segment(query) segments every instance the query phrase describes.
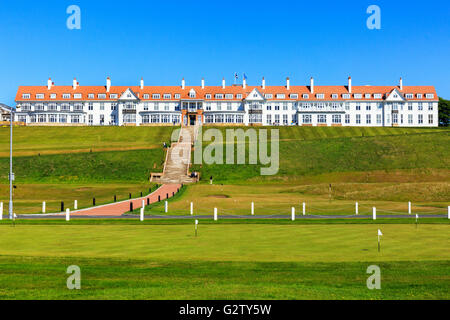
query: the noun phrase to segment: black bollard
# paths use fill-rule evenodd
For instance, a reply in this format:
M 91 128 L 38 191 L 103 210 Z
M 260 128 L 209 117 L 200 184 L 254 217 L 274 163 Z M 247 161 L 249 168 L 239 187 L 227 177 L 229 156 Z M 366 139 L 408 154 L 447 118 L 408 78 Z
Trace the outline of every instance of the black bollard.
M 149 188 L 149 194 L 151 194 L 151 188 Z
M 158 196 L 158 202 L 162 201 L 161 200 L 161 196 L 159 194 Z
M 61 212 L 64 212 L 64 202 L 61 202 Z
M 175 192 L 172 192 L 172 198 L 175 194 Z
M 117 198 L 115 194 L 114 196 L 114 202 L 118 201 L 117 200 Z
M 166 193 L 166 199 L 170 198 L 169 197 L 169 195 L 170 194 Z
M 93 206 L 97 205 L 96 204 L 96 200 L 97 199 L 93 198 Z
M 177 191 L 177 193 L 181 190 L 178 188 Z
M 134 203 L 130 202 L 130 212 L 133 212 L 133 204 Z
M 140 196 L 142 197 L 143 196 L 143 192 L 140 192 Z
M 133 198 L 132 197 L 131 193 L 129 193 L 129 199 Z
M 150 205 L 150 198 L 147 198 L 147 205 Z

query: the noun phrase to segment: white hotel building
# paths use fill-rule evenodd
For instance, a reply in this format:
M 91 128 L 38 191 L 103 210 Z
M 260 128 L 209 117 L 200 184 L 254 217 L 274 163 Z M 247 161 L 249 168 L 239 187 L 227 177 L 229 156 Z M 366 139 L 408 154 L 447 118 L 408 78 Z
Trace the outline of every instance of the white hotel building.
M 154 125 L 251 125 L 345 126 L 374 126 L 429 127 L 438 126 L 438 96 L 433 86 L 404 86 L 401 78 L 398 86 L 353 86 L 350 77 L 347 85 L 335 86 L 316 86 L 312 77 L 309 86 L 292 86 L 288 77 L 284 86 L 266 86 L 264 77 L 260 86 L 249 86 L 244 79 L 243 84 L 227 86 L 224 79 L 221 86 L 206 86 L 203 79 L 200 86 L 187 86 L 183 78 L 180 86 L 145 86 L 143 78 L 138 86 L 112 86 L 109 76 L 105 86 L 80 86 L 75 78 L 71 86 L 55 86 L 50 78 L 46 86 L 20 86 L 16 96 L 17 109 L 16 120 L 23 122 L 27 125 L 119 125 L 139 126 Z

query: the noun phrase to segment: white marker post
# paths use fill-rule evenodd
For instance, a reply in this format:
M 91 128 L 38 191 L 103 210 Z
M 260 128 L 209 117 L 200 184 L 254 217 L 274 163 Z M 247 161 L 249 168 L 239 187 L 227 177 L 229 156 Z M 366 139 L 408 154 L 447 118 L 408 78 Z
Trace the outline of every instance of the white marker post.
M 145 208 L 145 200 L 142 200 L 142 208 Z
M 140 220 L 141 222 L 144 221 L 144 208 L 143 206 L 140 210 Z
M 373 220 L 376 220 L 376 209 L 377 208 L 373 207 Z
M 198 227 L 198 220 L 195 220 L 195 237 L 197 237 Z
M 306 204 L 307 203 L 303 202 L 303 216 L 307 215 L 306 214 Z
M 66 210 L 66 216 L 65 214 L 66 221 L 70 221 L 70 210 L 68 207 Z
M 252 202 L 251 205 L 251 215 L 254 215 L 254 202 Z
M 450 206 L 448 206 L 448 218 L 450 221 Z
M 291 212 L 291 217 L 292 221 L 295 221 L 295 207 L 292 207 Z
M 46 211 L 46 203 L 45 200 L 42 204 L 42 213 L 44 213 L 45 215 Z
M 415 220 L 416 228 L 417 230 L 419 216 L 418 215 L 418 214 L 415 215 Z
M 378 252 L 380 252 L 380 244 L 381 238 L 379 237 L 383 236 L 383 235 L 380 229 L 378 229 Z
M 192 201 L 190 204 L 190 214 L 193 215 L 194 211 L 193 213 L 194 207 L 194 205 Z
M 77 210 L 78 208 L 78 203 L 76 199 L 74 202 L 74 209 Z
M 218 219 L 217 208 L 214 208 L 214 221 L 217 221 Z
M 3 202 L 0 202 L 0 220 L 4 219 L 3 218 Z M 449 219 L 450 217 L 450 212 L 449 214 Z
M 355 204 L 355 214 L 358 215 L 359 214 L 358 203 L 357 201 Z
M 165 201 L 165 213 L 168 213 L 168 201 Z
M 408 214 L 411 214 L 411 202 L 408 202 Z

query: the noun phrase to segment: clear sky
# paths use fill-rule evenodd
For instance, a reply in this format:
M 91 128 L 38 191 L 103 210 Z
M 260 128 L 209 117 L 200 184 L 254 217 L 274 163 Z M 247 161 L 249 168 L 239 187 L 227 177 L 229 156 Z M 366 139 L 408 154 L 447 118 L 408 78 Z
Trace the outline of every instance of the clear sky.
M 231 85 L 235 72 L 246 73 L 250 85 L 259 84 L 264 75 L 268 85 L 281 85 L 289 75 L 292 85 L 307 85 L 310 77 L 314 75 L 316 85 L 345 85 L 348 75 L 352 76 L 354 85 L 396 85 L 401 75 L 405 85 L 434 85 L 441 97 L 450 98 L 450 1 L 360 1 L 283 1 L 236 1 L 232 0 L 188 1 L 90 1 L 62 0 L 46 1 L 0 0 L 0 101 L 12 106 L 18 85 L 45 85 L 48 77 L 52 77 L 56 85 L 71 85 L 74 76 L 83 85 L 104 85 L 107 76 L 111 76 L 113 85 L 138 85 L 140 78 L 144 77 L 146 85 L 178 85 L 184 76 L 188 85 L 199 85 L 203 76 L 207 85 L 220 85 L 223 76 Z M 69 5 L 78 5 L 81 10 L 81 30 L 69 30 L 65 24 L 69 15 L 65 12 Z M 366 25 L 368 5 L 378 5 L 381 10 L 381 30 L 369 30 Z

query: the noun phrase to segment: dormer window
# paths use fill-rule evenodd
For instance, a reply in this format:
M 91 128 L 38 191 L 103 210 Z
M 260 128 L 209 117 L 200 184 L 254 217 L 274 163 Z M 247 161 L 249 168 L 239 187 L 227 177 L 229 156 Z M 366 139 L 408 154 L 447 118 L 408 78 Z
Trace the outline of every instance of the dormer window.
M 362 99 L 362 94 L 354 94 L 354 98 L 357 99 Z
M 243 96 L 242 94 L 237 94 L 236 97 L 236 99 L 242 100 Z
M 316 98 L 319 99 L 324 99 L 324 94 L 316 94 Z
M 196 98 L 196 93 L 194 89 L 191 89 L 189 92 L 189 97 L 192 98 Z
M 163 97 L 165 99 L 171 99 L 171 94 L 164 94 Z
M 434 94 L 426 94 L 426 98 L 429 99 L 433 99 L 434 98 Z
M 110 94 L 110 99 L 117 99 L 118 97 L 118 95 L 116 94 Z
M 160 94 L 152 94 L 152 99 L 160 99 Z
M 302 95 L 303 99 L 309 99 L 309 94 L 304 94 Z
M 225 96 L 225 100 L 226 99 L 230 100 L 233 99 L 233 94 L 226 94 Z
M 290 98 L 293 99 L 298 99 L 298 94 L 290 94 Z
M 211 94 L 206 94 L 205 97 L 207 99 L 211 99 L 212 95 L 211 97 Z
M 414 97 L 414 95 L 412 94 L 407 94 L 404 96 L 408 99 L 413 99 Z
M 175 94 L 174 97 L 176 99 L 180 99 L 181 95 L 180 97 L 180 94 Z
M 56 94 L 50 94 L 50 99 L 56 99 Z
M 30 99 L 30 94 L 22 94 L 22 98 L 25 99 Z
M 150 96 L 148 95 L 150 94 L 144 94 L 143 96 L 143 100 L 144 99 L 148 100 Z
M 344 94 L 342 95 L 343 99 L 350 99 L 350 94 Z
M 285 99 L 285 94 L 278 94 L 276 95 L 277 99 Z
M 74 94 L 74 99 L 81 99 L 82 98 L 82 94 Z
M 223 94 L 215 94 L 215 98 L 218 99 L 223 99 Z
M 62 95 L 63 99 L 70 99 L 71 95 L 69 94 L 64 94 Z
M 371 94 L 365 94 L 365 99 L 371 99 Z
M 94 99 L 95 98 L 95 94 L 90 93 L 89 95 L 88 93 L 88 98 L 90 99 Z
M 422 99 L 423 95 L 421 94 L 417 94 L 417 97 L 418 99 Z
M 382 94 L 374 94 L 374 98 L 377 99 L 382 99 Z
M 332 94 L 332 99 L 338 99 L 338 94 Z
M 36 94 L 36 99 L 44 99 L 44 94 Z
M 98 98 L 101 99 L 106 99 L 106 94 L 98 94 Z
M 272 99 L 273 97 L 273 95 L 271 94 L 265 94 L 265 98 L 268 99 Z

